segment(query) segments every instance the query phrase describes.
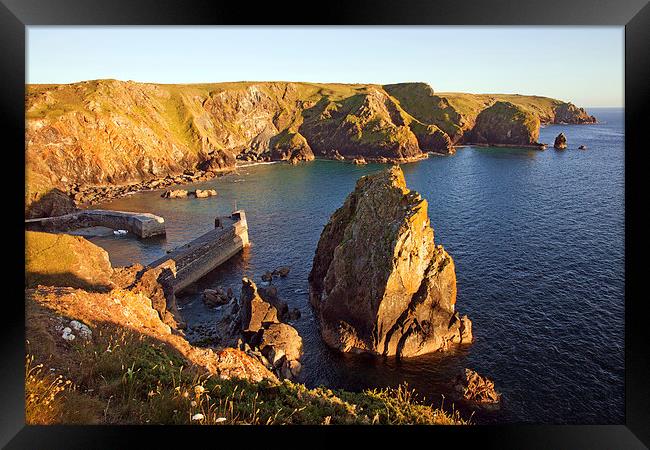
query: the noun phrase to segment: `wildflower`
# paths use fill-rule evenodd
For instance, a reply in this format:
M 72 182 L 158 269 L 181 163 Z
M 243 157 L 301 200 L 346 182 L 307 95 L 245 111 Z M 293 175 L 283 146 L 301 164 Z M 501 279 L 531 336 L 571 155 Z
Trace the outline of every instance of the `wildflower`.
M 225 417 L 220 417 L 215 420 L 215 423 L 219 423 L 224 422 L 227 420 Z
M 195 385 L 194 391 L 197 396 L 200 396 L 204 391 L 205 393 L 205 388 L 201 385 L 197 385 L 196 387 Z
M 192 420 L 196 421 L 205 419 L 204 418 L 204 415 L 200 413 L 198 413 L 192 416 Z
M 155 393 L 152 389 L 150 392 L 149 390 L 148 396 L 151 397 L 155 396 Z

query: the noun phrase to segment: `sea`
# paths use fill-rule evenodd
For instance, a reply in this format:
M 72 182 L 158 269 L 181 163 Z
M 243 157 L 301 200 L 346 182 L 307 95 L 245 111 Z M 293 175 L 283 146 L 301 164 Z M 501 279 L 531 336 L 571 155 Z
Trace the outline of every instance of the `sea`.
M 624 110 L 620 108 L 589 108 L 600 123 L 591 125 L 548 125 L 541 128 L 539 141 L 550 144 L 548 150 L 465 146 L 450 156 L 433 156 L 418 162 L 402 165 L 408 186 L 428 200 L 428 211 L 437 244 L 442 244 L 455 260 L 458 290 L 457 310 L 472 319 L 475 342 L 449 352 L 404 359 L 339 354 L 323 344 L 308 298 L 308 276 L 320 234 L 332 213 L 339 208 L 360 177 L 388 167 L 380 164 L 356 165 L 336 161 L 318 160 L 293 166 L 282 163 L 248 166 L 213 180 L 180 186 L 187 189 L 217 189 L 218 196 L 205 199 L 162 199 L 159 191 L 142 192 L 102 203 L 97 208 L 155 213 L 165 218 L 167 233 L 165 237 L 141 240 L 128 235 L 91 238 L 108 251 L 113 265 L 145 264 L 213 228 L 215 215 L 227 215 L 236 208 L 246 210 L 251 246 L 199 282 L 200 288 L 221 286 L 239 292 L 242 276 L 250 276 L 260 285 L 262 273 L 284 265 L 291 267 L 290 276 L 274 281 L 281 297 L 302 314 L 293 324 L 303 339 L 302 371 L 298 380 L 308 386 L 359 391 L 407 384 L 420 401 L 457 411 L 474 423 L 619 424 L 624 422 Z M 502 397 L 501 407 L 496 411 L 473 410 L 453 400 L 452 379 L 464 368 L 471 368 L 493 380 Z M 180 310 L 189 326 L 188 338 L 201 341 L 195 330 L 214 326 L 216 314 L 196 294 L 179 299 Z M 567 136 L 568 150 L 556 151 L 551 145 L 561 131 Z

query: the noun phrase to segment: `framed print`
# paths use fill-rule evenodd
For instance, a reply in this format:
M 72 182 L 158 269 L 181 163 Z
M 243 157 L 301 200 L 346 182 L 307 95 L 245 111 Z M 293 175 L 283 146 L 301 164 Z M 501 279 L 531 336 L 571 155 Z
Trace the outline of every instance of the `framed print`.
M 7 448 L 122 447 L 139 438 L 183 443 L 227 438 L 285 442 L 291 433 L 313 433 L 336 442 L 352 433 L 366 439 L 413 436 L 501 448 L 645 448 L 649 444 L 646 330 L 643 311 L 641 234 L 643 149 L 641 134 L 648 94 L 648 2 L 482 2 L 461 7 L 450 2 L 360 2 L 326 6 L 318 16 L 301 14 L 303 7 L 263 5 L 251 16 L 251 6 L 230 3 L 30 1 L 2 0 L 2 102 L 9 173 L 25 186 L 24 196 L 6 195 L 19 216 L 9 304 L 3 338 L 3 443 Z

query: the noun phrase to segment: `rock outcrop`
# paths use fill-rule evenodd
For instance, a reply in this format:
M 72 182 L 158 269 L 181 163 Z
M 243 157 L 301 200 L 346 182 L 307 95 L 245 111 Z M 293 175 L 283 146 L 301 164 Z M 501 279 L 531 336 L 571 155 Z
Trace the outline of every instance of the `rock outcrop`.
M 538 145 L 540 122 L 539 118 L 521 107 L 509 102 L 498 101 L 478 114 L 476 121 L 469 138 L 473 144 L 519 145 Z
M 554 148 L 557 149 L 563 150 L 567 148 L 567 141 L 566 136 L 562 133 L 561 133 L 555 138 L 554 143 Z
M 501 400 L 501 394 L 495 390 L 494 382 L 472 370 L 466 368 L 458 375 L 454 381 L 454 387 L 458 394 L 458 399 L 473 406 L 488 409 L 497 409 Z
M 427 214 L 427 202 L 416 193 L 408 189 L 401 169 L 395 166 L 388 170 L 360 178 L 355 189 L 347 198 L 343 206 L 332 215 L 320 238 L 309 277 L 310 287 L 310 301 L 318 317 L 322 337 L 328 345 L 343 352 L 365 352 L 384 355 L 413 356 L 448 348 L 451 343 L 468 343 L 472 342 L 471 321 L 455 312 L 456 282 L 454 263 L 450 255 L 440 246 L 434 245 L 434 233 Z
M 240 300 L 240 323 L 243 336 L 247 345 L 259 351 L 271 368 L 277 372 L 282 378 L 296 378 L 301 368 L 299 361 L 302 354 L 302 340 L 295 328 L 280 321 L 288 315 L 288 306 L 277 298 L 277 291 L 273 292 L 269 288 L 258 291 L 257 287 L 253 281 L 245 277 L 242 280 L 242 290 Z M 261 293 L 270 300 L 263 298 Z
M 309 161 L 314 160 L 315 157 L 306 139 L 299 132 L 291 132 L 287 130 L 270 140 L 271 149 L 270 154 L 271 160 L 290 161 L 290 162 Z
M 584 108 L 579 108 L 571 103 L 560 103 L 553 110 L 554 115 L 553 119 L 553 123 L 560 124 L 588 124 L 597 123 L 597 120 L 594 116 L 587 114 Z
M 362 157 L 368 160 L 376 160 L 380 157 L 398 161 L 407 161 L 421 158 L 422 154 L 416 137 L 409 127 L 410 118 L 386 92 L 378 88 L 370 87 L 366 93 L 354 95 L 337 102 L 324 97 L 312 108 L 308 111 L 300 130 L 307 139 L 315 153 L 326 156 L 335 152 L 346 158 L 352 159 Z
M 178 310 L 175 295 L 170 279 L 177 273 L 173 261 L 163 266 L 152 268 L 146 268 L 139 264 L 115 268 L 111 280 L 115 287 L 129 290 L 134 293 L 142 295 L 151 301 L 151 307 L 158 313 L 160 320 L 174 330 L 182 330 L 187 327 Z
M 60 216 L 74 212 L 77 210 L 74 199 L 59 189 L 55 188 L 48 192 L 36 193 L 28 201 L 26 212 L 26 219 L 35 218 Z

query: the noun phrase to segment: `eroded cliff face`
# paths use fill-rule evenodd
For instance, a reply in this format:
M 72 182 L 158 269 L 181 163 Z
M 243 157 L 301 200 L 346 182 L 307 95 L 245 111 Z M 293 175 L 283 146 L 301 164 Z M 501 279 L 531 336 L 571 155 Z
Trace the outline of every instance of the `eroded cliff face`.
M 149 84 L 111 80 L 97 80 L 64 85 L 29 85 L 26 96 L 26 207 L 43 200 L 43 205 L 32 216 L 74 207 L 71 203 L 54 209 L 47 196 L 55 188 L 72 195 L 75 187 L 97 185 L 118 185 L 176 176 L 198 170 L 213 174 L 234 168 L 237 160 L 252 161 L 286 160 L 291 162 L 308 161 L 315 157 L 403 162 L 421 159 L 428 152 L 450 154 L 455 143 L 467 142 L 473 128 L 484 110 L 506 101 L 544 122 L 591 123 L 596 120 L 574 105 L 540 97 L 501 95 L 437 94 L 425 83 L 406 83 L 387 86 L 272 82 L 248 82 L 182 85 Z M 530 136 L 516 133 L 509 140 L 525 144 Z M 499 116 L 494 119 L 499 130 L 507 128 Z M 497 143 L 507 138 L 497 134 L 489 138 Z
M 359 179 L 355 189 L 348 197 L 342 207 L 335 212 L 321 234 L 310 275 L 310 300 L 317 313 L 322 336 L 328 345 L 343 352 L 364 352 L 386 355 L 413 356 L 448 348 L 450 343 L 468 343 L 472 341 L 471 322 L 466 316 L 461 317 L 455 312 L 456 292 L 456 280 L 453 260 L 443 247 L 434 245 L 434 233 L 427 214 L 427 203 L 419 194 L 408 189 L 401 169 L 395 166 L 388 170 Z

